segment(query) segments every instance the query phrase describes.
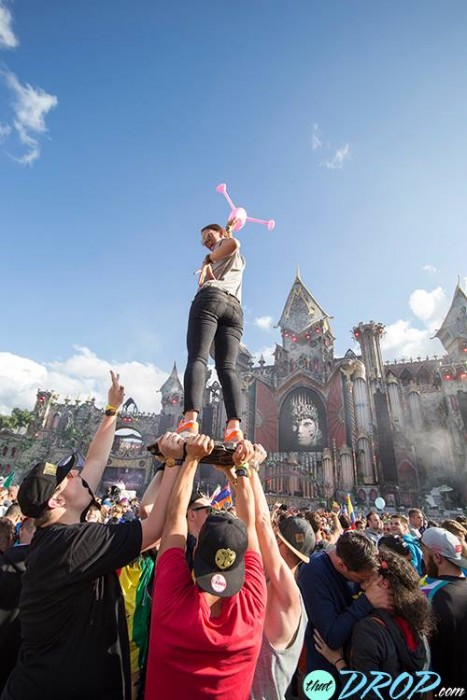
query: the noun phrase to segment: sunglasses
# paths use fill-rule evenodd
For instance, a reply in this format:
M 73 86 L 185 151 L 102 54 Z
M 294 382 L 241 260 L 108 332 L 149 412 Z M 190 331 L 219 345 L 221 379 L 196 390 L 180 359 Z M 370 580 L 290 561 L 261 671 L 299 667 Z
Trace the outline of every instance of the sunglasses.
M 198 506 L 190 509 L 193 511 L 207 510 L 208 514 L 214 511 L 212 506 Z

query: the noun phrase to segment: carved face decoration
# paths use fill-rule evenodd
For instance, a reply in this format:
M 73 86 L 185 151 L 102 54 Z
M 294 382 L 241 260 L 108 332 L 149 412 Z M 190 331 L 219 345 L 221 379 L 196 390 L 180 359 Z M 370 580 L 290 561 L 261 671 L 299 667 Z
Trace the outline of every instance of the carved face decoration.
M 304 418 L 294 422 L 292 425 L 292 432 L 295 434 L 297 443 L 299 447 L 304 448 L 309 447 L 315 444 L 318 430 L 317 422 L 312 418 Z

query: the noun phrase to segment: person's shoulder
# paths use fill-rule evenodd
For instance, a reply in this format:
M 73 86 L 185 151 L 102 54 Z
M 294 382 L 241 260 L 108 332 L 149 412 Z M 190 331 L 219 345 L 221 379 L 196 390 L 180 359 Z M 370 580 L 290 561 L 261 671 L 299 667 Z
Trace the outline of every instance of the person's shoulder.
M 262 560 L 261 556 L 258 551 L 251 550 L 247 550 L 245 553 L 245 565 L 250 564 L 258 564 L 258 565 L 262 566 Z
M 31 552 L 42 549 L 47 549 L 63 542 L 67 542 L 75 536 L 76 530 L 76 526 L 80 526 L 80 523 L 74 524 L 53 523 L 53 524 L 38 528 L 35 533 L 30 544 L 30 550 Z
M 191 571 L 186 559 L 186 553 L 184 549 L 180 547 L 170 547 L 157 556 L 155 572 L 155 589 L 157 592 L 157 596 L 169 596 L 171 601 L 174 595 L 178 595 L 182 589 L 193 588 L 194 584 Z
M 66 524 L 57 523 L 48 527 L 42 528 L 39 536 L 37 540 L 33 540 L 32 544 L 42 547 L 49 547 L 55 545 L 60 546 L 65 543 L 68 546 L 78 545 L 90 541 L 95 542 L 101 540 L 103 541 L 112 539 L 121 540 L 126 539 L 130 530 L 141 530 L 141 523 L 137 520 L 115 526 L 109 524 L 89 522 Z
M 358 620 L 353 627 L 352 636 L 353 640 L 357 639 L 360 642 L 365 639 L 373 640 L 386 638 L 390 635 L 386 624 L 383 619 L 376 614 L 371 614 Z
M 262 606 L 263 612 L 265 608 L 267 596 L 266 581 L 262 559 L 259 553 L 249 549 L 245 554 L 245 581 L 239 593 L 239 597 L 252 596 L 256 600 L 257 604 Z
M 264 568 L 262 559 L 261 555 L 257 552 L 252 550 L 248 550 L 245 554 L 244 562 L 245 566 L 245 572 L 246 576 L 250 578 L 253 577 L 257 579 L 265 580 L 264 573 Z
M 467 578 L 464 577 L 447 576 L 438 578 L 437 584 L 431 598 L 432 604 L 436 606 L 447 601 L 451 601 L 455 598 L 464 601 L 467 605 Z
M 308 571 L 313 571 L 317 570 L 324 571 L 333 569 L 330 558 L 329 553 L 329 549 L 327 546 L 311 556 L 309 562 L 304 564 L 301 568 L 301 571 L 305 569 Z
M 240 249 L 241 245 L 239 239 L 233 236 L 229 237 L 227 237 L 221 238 L 217 245 L 217 247 L 222 247 L 227 242 L 229 242 L 229 245 L 232 250 L 237 251 Z
M 181 562 L 186 563 L 186 551 L 181 547 L 170 547 L 161 553 L 163 554 L 158 555 L 156 561 L 158 570 L 165 565 L 176 564 Z
M 117 524 L 105 523 L 79 523 L 72 526 L 73 530 L 71 535 L 81 540 L 88 540 L 86 539 L 96 540 L 100 539 L 107 540 L 124 541 L 132 537 L 133 533 L 141 533 L 141 522 L 137 519 L 125 522 Z

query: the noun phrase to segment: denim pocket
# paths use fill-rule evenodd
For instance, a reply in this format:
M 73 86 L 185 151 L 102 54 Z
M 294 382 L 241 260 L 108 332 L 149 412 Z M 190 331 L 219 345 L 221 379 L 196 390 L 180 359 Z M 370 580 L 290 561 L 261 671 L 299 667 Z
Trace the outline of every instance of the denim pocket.
M 224 313 L 226 303 L 223 295 L 216 290 L 211 291 L 206 290 L 196 296 L 192 303 L 190 313 L 190 317 L 194 318 L 213 317 L 217 319 Z

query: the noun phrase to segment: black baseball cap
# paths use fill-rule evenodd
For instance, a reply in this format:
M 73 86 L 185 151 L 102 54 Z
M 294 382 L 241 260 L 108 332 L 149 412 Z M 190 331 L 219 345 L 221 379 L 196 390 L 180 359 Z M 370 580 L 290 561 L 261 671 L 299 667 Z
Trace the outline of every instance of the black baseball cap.
M 287 547 L 300 559 L 308 564 L 310 555 L 313 551 L 315 546 L 315 534 L 310 524 L 305 518 L 293 516 L 281 520 L 278 527 L 277 534 Z
M 220 597 L 229 597 L 237 593 L 243 586 L 245 575 L 244 557 L 248 544 L 248 539 L 246 527 L 242 520 L 227 512 L 221 511 L 208 515 L 199 535 L 197 546 L 194 553 L 193 567 L 197 585 L 204 591 Z
M 28 517 L 35 518 L 40 517 L 46 508 L 49 500 L 58 486 L 63 480 L 74 465 L 74 459 L 69 459 L 65 464 L 57 466 L 49 462 L 39 462 L 27 473 L 22 482 L 18 492 L 17 499 L 23 514 Z

